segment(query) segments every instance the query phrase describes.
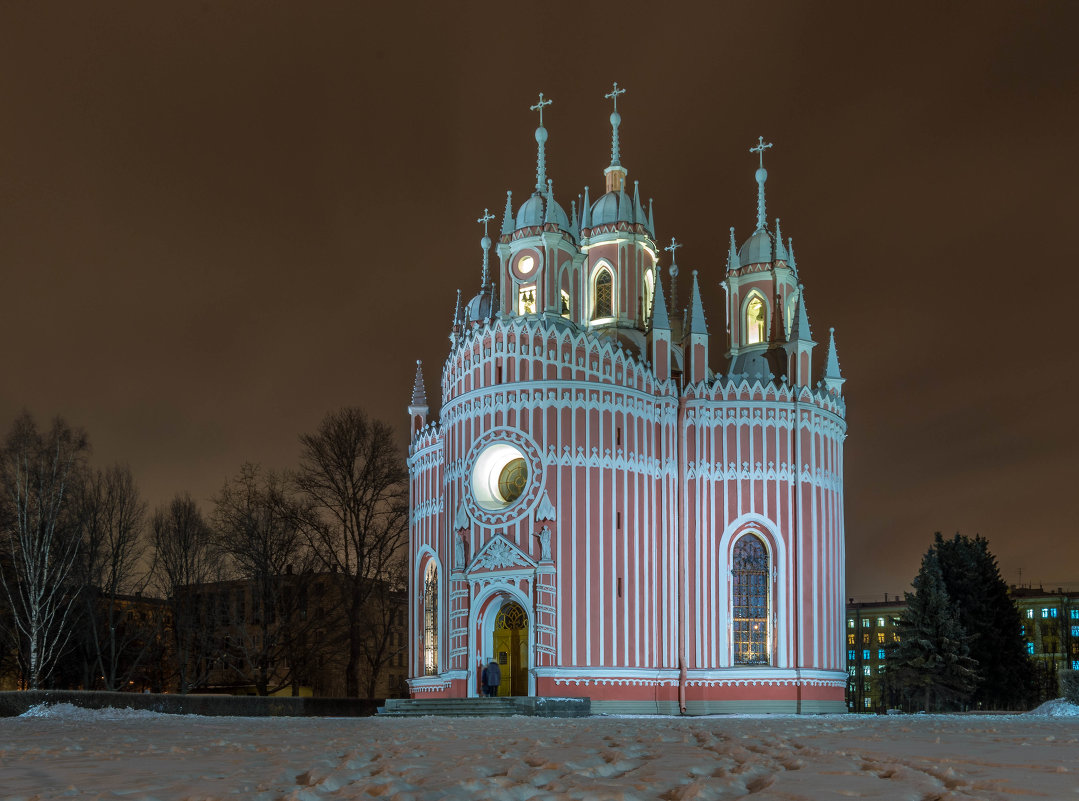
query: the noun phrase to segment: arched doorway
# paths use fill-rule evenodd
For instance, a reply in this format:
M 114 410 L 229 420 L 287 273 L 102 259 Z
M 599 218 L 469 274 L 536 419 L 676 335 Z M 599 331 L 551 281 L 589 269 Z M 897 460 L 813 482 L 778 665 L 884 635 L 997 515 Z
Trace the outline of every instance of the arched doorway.
M 517 602 L 508 602 L 501 607 L 496 618 L 493 633 L 492 653 L 494 659 L 500 665 L 502 677 L 498 690 L 498 696 L 528 696 L 528 618 L 523 608 Z

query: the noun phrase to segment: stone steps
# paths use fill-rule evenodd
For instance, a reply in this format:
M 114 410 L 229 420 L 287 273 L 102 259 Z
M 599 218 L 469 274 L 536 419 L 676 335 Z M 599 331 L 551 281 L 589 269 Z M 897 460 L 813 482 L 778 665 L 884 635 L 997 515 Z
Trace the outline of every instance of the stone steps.
M 582 717 L 590 715 L 590 698 L 555 698 L 511 697 L 479 698 L 391 699 L 387 700 L 384 707 L 378 707 L 378 715 L 387 717 L 440 716 L 506 717 L 516 715 L 551 717 Z

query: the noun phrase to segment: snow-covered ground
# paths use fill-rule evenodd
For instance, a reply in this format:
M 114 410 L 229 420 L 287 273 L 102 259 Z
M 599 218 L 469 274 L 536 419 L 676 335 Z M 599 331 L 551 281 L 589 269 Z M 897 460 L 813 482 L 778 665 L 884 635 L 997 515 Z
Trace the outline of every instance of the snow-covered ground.
M 380 798 L 422 801 L 441 799 L 610 799 L 719 799 L 753 794 L 758 799 L 1008 799 L 1021 798 L 1079 799 L 1079 708 L 1054 701 L 1034 713 L 1020 716 L 765 717 L 530 719 L 427 718 L 395 719 L 225 718 L 162 715 L 128 710 L 82 710 L 66 705 L 34 710 L 19 718 L 0 719 L 0 799 L 159 799 L 163 800 Z

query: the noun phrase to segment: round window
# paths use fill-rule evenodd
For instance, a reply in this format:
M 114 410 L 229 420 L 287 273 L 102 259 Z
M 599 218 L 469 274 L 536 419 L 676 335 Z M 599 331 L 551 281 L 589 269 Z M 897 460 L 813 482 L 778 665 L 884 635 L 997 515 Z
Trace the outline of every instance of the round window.
M 505 443 L 495 443 L 484 449 L 477 458 L 472 471 L 473 494 L 478 505 L 484 510 L 495 511 L 507 507 L 521 497 L 528 483 L 528 465 L 523 452 L 515 446 Z
M 531 256 L 523 256 L 517 263 L 517 270 L 522 275 L 528 275 L 533 269 L 535 265 L 535 259 Z

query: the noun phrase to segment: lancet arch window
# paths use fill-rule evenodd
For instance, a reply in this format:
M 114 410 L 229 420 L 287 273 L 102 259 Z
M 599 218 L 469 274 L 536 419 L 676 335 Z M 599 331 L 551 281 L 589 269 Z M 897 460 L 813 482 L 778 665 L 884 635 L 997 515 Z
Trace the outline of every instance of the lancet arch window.
M 749 345 L 762 343 L 766 341 L 767 323 L 767 306 L 762 296 L 756 292 L 752 292 L 745 305 L 744 323 L 745 337 L 745 344 Z
M 653 270 L 649 269 L 644 272 L 644 299 L 643 318 L 647 320 L 651 314 L 654 296 L 654 283 L 655 279 Z
M 424 618 L 424 635 L 423 639 L 424 657 L 424 675 L 435 675 L 439 673 L 438 654 L 438 568 L 434 561 L 430 561 L 424 573 L 424 604 L 423 608 Z
M 770 622 L 771 600 L 771 558 L 765 542 L 757 535 L 750 533 L 741 537 L 735 542 L 732 552 L 732 630 L 733 660 L 734 664 L 757 665 L 771 663 L 771 627 Z
M 594 301 L 592 319 L 599 319 L 613 317 L 613 276 L 609 268 L 603 267 L 596 273 L 593 283 L 593 295 Z

